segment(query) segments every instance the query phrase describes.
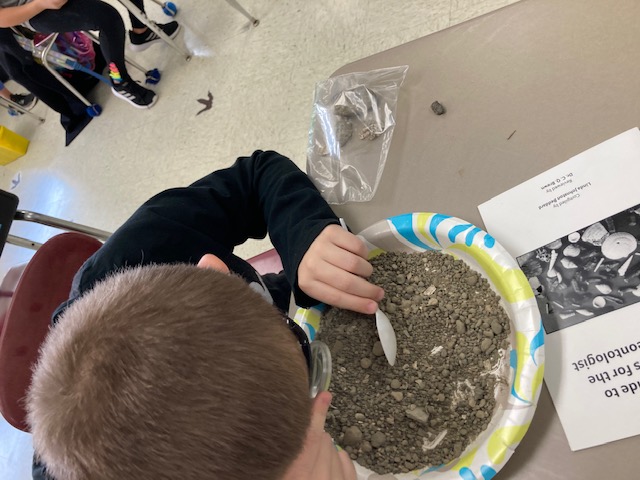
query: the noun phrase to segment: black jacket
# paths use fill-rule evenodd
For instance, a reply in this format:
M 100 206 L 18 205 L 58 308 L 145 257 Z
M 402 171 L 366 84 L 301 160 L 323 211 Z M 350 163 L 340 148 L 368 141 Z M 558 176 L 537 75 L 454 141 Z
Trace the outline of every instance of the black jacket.
M 214 172 L 187 187 L 170 189 L 151 198 L 136 211 L 81 268 L 75 277 L 69 301 L 57 309 L 56 316 L 67 305 L 108 275 L 120 269 L 138 265 L 176 263 L 196 264 L 204 254 L 211 253 L 221 258 L 233 272 L 240 275 L 249 283 L 264 281 L 276 305 L 283 311 L 287 311 L 290 292 L 294 293 L 296 304 L 305 308 L 319 303 L 305 294 L 297 287 L 297 272 L 300 261 L 315 238 L 328 224 L 339 224 L 338 219 L 305 174 L 291 161 L 275 152 L 256 151 L 251 157 L 240 157 L 232 167 Z M 285 277 L 270 276 L 261 278 L 248 263 L 233 254 L 233 248 L 250 238 L 261 239 L 268 233 L 282 260 Z

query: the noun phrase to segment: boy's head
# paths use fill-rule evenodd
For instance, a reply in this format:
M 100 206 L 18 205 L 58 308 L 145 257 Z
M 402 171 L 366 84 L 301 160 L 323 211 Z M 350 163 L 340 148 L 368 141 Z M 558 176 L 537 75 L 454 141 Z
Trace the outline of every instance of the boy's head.
M 164 265 L 130 269 L 110 277 L 71 305 L 64 313 L 44 343 L 28 397 L 28 417 L 36 451 L 56 480 L 106 479 L 136 480 L 221 478 L 227 480 L 252 478 L 279 479 L 301 450 L 309 422 L 311 402 L 309 397 L 307 369 L 302 351 L 277 310 L 239 278 L 212 270 L 185 265 Z

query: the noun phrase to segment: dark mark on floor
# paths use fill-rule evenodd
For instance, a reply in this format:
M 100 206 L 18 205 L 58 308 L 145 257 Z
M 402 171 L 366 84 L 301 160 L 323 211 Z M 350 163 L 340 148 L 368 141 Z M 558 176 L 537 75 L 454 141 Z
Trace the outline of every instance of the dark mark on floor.
M 196 113 L 196 116 L 212 108 L 213 98 L 214 98 L 210 91 L 208 91 L 208 99 L 197 99 L 198 102 L 206 106 L 204 108 Z
M 516 132 L 516 131 L 515 129 L 507 139 L 508 140 L 510 140 L 512 137 Z

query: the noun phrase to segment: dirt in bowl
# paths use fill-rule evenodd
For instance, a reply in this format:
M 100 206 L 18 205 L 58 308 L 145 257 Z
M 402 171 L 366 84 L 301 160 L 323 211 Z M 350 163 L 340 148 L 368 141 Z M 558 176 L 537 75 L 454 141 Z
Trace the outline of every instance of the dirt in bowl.
M 410 254 L 387 252 L 373 259 L 374 272 L 370 280 L 384 288 L 386 295 L 380 306 L 390 319 L 396 333 L 398 350 L 395 366 L 390 367 L 377 336 L 374 317 L 332 308 L 323 317 L 318 337 L 330 346 L 334 363 L 331 390 L 334 396 L 325 429 L 359 464 L 379 474 L 408 472 L 418 468 L 441 465 L 457 458 L 476 437 L 487 428 L 494 412 L 496 392 L 507 387 L 508 363 L 505 358 L 510 328 L 509 319 L 486 279 L 450 255 L 434 252 Z

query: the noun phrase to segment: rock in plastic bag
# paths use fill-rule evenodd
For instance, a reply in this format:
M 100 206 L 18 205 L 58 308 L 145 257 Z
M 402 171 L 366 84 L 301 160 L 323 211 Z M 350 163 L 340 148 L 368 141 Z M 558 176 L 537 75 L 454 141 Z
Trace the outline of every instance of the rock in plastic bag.
M 316 87 L 307 154 L 307 173 L 328 203 L 339 204 L 368 201 L 373 198 L 383 172 L 395 124 L 395 115 L 398 93 L 408 70 L 407 65 L 341 75 L 319 83 Z

